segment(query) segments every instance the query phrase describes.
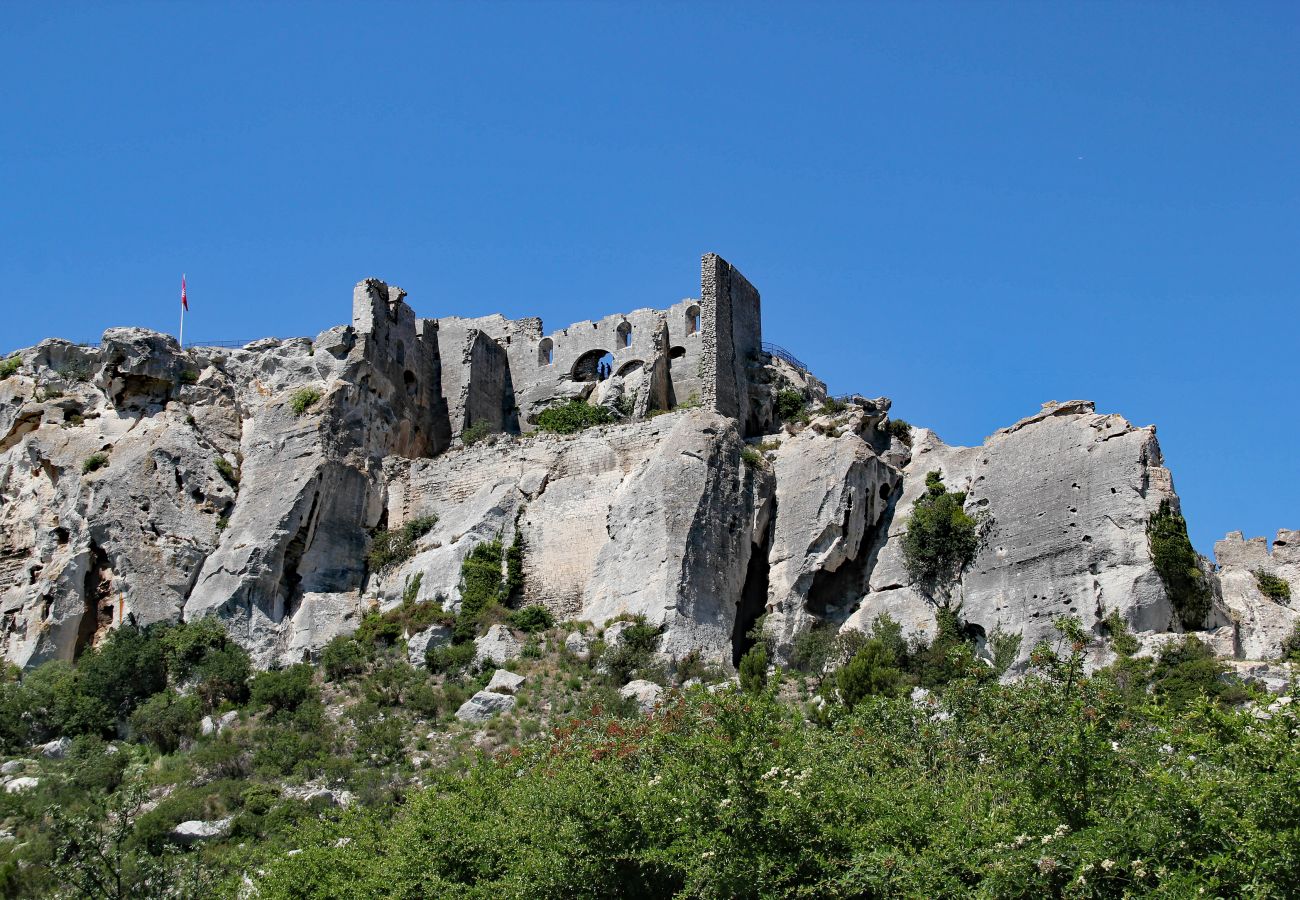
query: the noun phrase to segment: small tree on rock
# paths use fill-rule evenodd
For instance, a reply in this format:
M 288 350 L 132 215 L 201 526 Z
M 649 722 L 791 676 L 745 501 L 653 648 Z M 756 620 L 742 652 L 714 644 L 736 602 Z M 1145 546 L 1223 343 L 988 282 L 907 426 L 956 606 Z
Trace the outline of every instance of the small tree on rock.
M 943 606 L 948 606 L 953 585 L 974 558 L 981 541 L 981 523 L 978 517 L 967 514 L 964 509 L 966 493 L 947 491 L 940 472 L 929 472 L 926 477 L 926 491 L 916 502 L 908 522 L 903 544 L 904 563 L 908 573 L 921 590 L 933 601 Z

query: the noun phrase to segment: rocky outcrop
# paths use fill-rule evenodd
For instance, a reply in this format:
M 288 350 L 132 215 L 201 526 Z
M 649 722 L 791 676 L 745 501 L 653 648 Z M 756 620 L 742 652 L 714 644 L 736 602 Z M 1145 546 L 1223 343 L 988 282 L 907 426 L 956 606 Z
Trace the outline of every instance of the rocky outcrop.
M 1245 659 L 1260 660 L 1275 658 L 1280 654 L 1282 642 L 1291 636 L 1300 620 L 1300 531 L 1278 530 L 1271 552 L 1265 537 L 1245 540 L 1241 532 L 1233 532 L 1215 544 L 1215 556 L 1218 567 L 1216 581 L 1218 598 L 1236 629 L 1237 655 Z M 1273 576 L 1289 586 L 1290 598 L 1272 598 L 1261 590 L 1260 575 Z
M 484 690 L 480 690 L 464 702 L 456 711 L 455 717 L 462 721 L 472 723 L 481 723 L 489 720 L 499 714 L 510 711 L 515 705 L 516 699 L 513 695 Z
M 977 637 L 1001 629 L 1022 634 L 1021 660 L 1041 638 L 1054 638 L 1053 619 L 1062 613 L 1079 617 L 1085 626 L 1099 633 L 1101 619 L 1115 609 L 1135 632 L 1180 631 L 1177 618 L 1150 558 L 1145 524 L 1163 499 L 1177 505 L 1170 474 L 1164 467 L 1153 427 L 1137 428 L 1120 416 L 1097 414 L 1091 402 L 1048 403 L 1036 414 L 994 434 L 979 447 L 948 447 L 930 430 L 913 429 L 910 461 L 905 465 L 902 493 L 894 505 L 887 529 L 873 552 L 867 591 L 845 627 L 866 628 L 882 613 L 888 613 L 912 633 L 935 634 L 934 603 L 911 582 L 903 563 L 902 540 L 913 503 L 924 491 L 927 472 L 940 471 L 949 490 L 967 491 L 967 509 L 987 515 L 985 541 L 957 587 L 953 601 L 961 603 L 961 614 Z

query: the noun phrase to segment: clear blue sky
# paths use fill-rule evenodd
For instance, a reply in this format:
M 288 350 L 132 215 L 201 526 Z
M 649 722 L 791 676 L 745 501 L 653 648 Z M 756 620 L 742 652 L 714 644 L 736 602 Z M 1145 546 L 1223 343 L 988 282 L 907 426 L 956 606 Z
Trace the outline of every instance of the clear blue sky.
M 711 249 L 738 265 L 763 293 L 765 335 L 807 360 L 835 391 L 892 396 L 895 414 L 968 444 L 1056 399 L 1087 398 L 1140 424 L 1155 423 L 1200 550 L 1232 529 L 1271 536 L 1279 526 L 1300 527 L 1300 424 L 1296 361 L 1300 330 L 1300 6 L 1293 3 L 672 3 L 298 4 L 7 4 L 0 42 L 0 271 L 6 312 L 0 350 L 56 335 L 94 340 L 107 325 L 136 324 L 174 330 L 179 273 L 188 271 L 192 308 L 186 335 L 209 340 L 311 334 L 348 319 L 351 284 L 370 275 L 404 286 L 419 314 L 541 315 L 549 328 L 619 310 L 667 304 L 698 292 L 698 256 Z

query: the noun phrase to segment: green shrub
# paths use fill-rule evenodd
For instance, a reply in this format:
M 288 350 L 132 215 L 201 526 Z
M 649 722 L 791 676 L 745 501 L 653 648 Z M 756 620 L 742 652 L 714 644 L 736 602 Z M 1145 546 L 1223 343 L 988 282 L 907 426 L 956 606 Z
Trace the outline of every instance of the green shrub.
M 662 630 L 648 623 L 643 615 L 631 618 L 631 625 L 623 629 L 616 643 L 606 646 L 598 659 L 611 679 L 619 684 L 624 684 L 640 674 L 645 674 L 649 668 Z
M 558 434 L 573 434 L 594 426 L 609 424 L 615 419 L 608 409 L 590 404 L 583 400 L 575 399 L 567 403 L 549 407 L 538 416 L 538 426 L 542 431 Z
M 908 422 L 902 419 L 891 419 L 888 424 L 888 432 L 892 437 L 896 437 L 905 445 L 910 447 L 912 443 L 912 436 L 911 438 L 912 426 Z
M 391 567 L 405 562 L 415 555 L 417 541 L 434 528 L 439 520 L 435 514 L 413 518 L 398 529 L 375 531 L 371 537 L 371 548 L 367 557 L 368 566 L 372 572 L 381 572 Z
M 1264 595 L 1278 602 L 1283 603 L 1289 602 L 1291 595 L 1291 590 L 1288 582 L 1277 576 L 1262 570 L 1257 570 L 1253 572 L 1258 588 Z
M 184 370 L 178 374 L 178 382 L 183 385 L 195 385 L 199 379 L 199 372 L 192 370 Z
M 1176 709 L 1186 708 L 1200 698 L 1206 698 L 1228 705 L 1244 702 L 1249 696 L 1238 679 L 1228 676 L 1228 667 L 1215 657 L 1213 650 L 1197 638 L 1189 635 L 1181 641 L 1168 644 L 1162 649 L 1150 675 L 1154 693 Z
M 932 600 L 947 601 L 952 585 L 974 558 L 980 544 L 980 521 L 964 512 L 966 493 L 946 491 L 940 472 L 929 472 L 926 477 L 926 492 L 916 502 L 907 523 L 903 544 L 904 563 L 909 575 Z
M 249 696 L 249 681 L 252 675 L 251 660 L 246 650 L 231 641 L 221 647 L 209 651 L 195 669 L 197 679 L 196 692 L 209 710 L 215 710 L 226 701 L 238 705 L 245 703 Z
M 1000 676 L 1006 672 L 1018 657 L 1024 636 L 1018 632 L 1013 633 L 1004 631 L 999 624 L 988 637 L 987 645 L 993 660 L 993 668 L 996 675 Z
M 109 459 L 107 454 L 101 452 L 95 453 L 85 459 L 82 464 L 81 471 L 83 475 L 93 472 L 108 465 Z
M 476 654 L 476 646 L 472 643 L 463 643 L 459 644 L 446 644 L 430 646 L 426 653 L 426 664 L 432 673 L 456 673 L 471 666 Z
M 260 672 L 253 678 L 250 688 L 251 702 L 254 707 L 268 709 L 273 714 L 294 712 L 310 701 L 319 701 L 319 693 L 312 681 L 312 667 L 304 662 L 284 669 Z
M 227 481 L 231 486 L 237 489 L 239 484 L 239 474 L 231 463 L 224 457 L 219 456 L 214 459 L 214 466 L 223 479 Z
M 555 622 L 553 615 L 546 607 L 540 604 L 533 604 L 512 613 L 510 617 L 510 624 L 515 628 L 530 633 L 543 631 L 554 626 Z
M 880 639 L 872 639 L 867 641 L 846 664 L 835 672 L 835 682 L 841 700 L 850 710 L 868 696 L 896 696 L 902 692 L 904 685 L 903 673 L 896 667 L 894 656 Z
M 799 418 L 803 415 L 807 400 L 801 391 L 788 388 L 778 391 L 776 398 L 776 413 L 778 418 L 783 421 L 791 421 Z
M 1184 627 L 1190 629 L 1198 628 L 1204 624 L 1211 605 L 1212 591 L 1201 568 L 1199 557 L 1191 545 L 1184 516 L 1172 509 L 1168 500 L 1162 500 L 1157 511 L 1148 522 L 1147 533 L 1153 563 L 1163 582 L 1170 599 Z
M 17 372 L 21 365 L 22 361 L 21 356 L 16 353 L 0 362 L 0 380 L 1 382 Z
M 463 429 L 460 436 L 464 445 L 469 446 L 477 443 L 499 433 L 492 425 L 484 421 L 471 424 Z
M 498 604 L 504 605 L 509 598 L 512 587 L 510 578 L 502 572 L 507 561 L 501 538 L 492 541 L 481 543 L 474 548 L 462 564 L 460 585 L 461 607 L 453 627 L 453 639 L 457 644 L 472 640 L 477 634 L 478 628 L 490 609 Z
M 837 629 L 832 623 L 820 623 L 796 636 L 793 642 L 790 658 L 790 665 L 797 671 L 820 678 L 824 675 L 833 658 L 837 639 Z
M 319 391 L 313 388 L 302 388 L 295 392 L 290 399 L 290 407 L 295 416 L 301 416 L 320 400 L 322 395 Z
M 1123 657 L 1131 656 L 1140 649 L 1140 642 L 1130 631 L 1126 622 L 1117 608 L 1110 610 L 1101 622 L 1103 632 L 1109 639 L 1112 647 L 1116 653 Z
M 738 670 L 740 687 L 745 693 L 752 694 L 761 693 L 767 686 L 768 653 L 765 647 L 760 644 L 749 649 L 741 658 Z
M 750 446 L 746 446 L 741 449 L 740 456 L 745 465 L 754 469 L 763 467 L 764 462 L 764 457 L 758 450 Z
M 197 733 L 199 722 L 202 715 L 198 698 L 192 695 L 183 697 L 171 690 L 155 694 L 146 701 L 132 714 L 130 722 L 133 733 L 138 737 L 153 744 L 165 753 L 175 752 L 183 738 L 193 738 Z
M 833 397 L 827 397 L 818 409 L 818 415 L 829 416 L 838 415 L 846 410 L 849 404 L 843 400 Z
M 369 661 L 369 654 L 353 636 L 338 635 L 325 645 L 320 654 L 319 662 L 327 680 L 335 682 L 364 671 Z
M 1300 662 L 1300 621 L 1294 627 L 1291 633 L 1281 643 L 1282 659 L 1292 662 Z

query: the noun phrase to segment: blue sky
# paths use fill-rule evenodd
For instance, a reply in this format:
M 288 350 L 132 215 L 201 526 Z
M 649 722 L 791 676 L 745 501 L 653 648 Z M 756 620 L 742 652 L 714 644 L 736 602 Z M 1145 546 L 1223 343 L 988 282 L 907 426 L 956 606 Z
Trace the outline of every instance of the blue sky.
M 188 272 L 192 307 L 186 336 L 212 340 L 311 334 L 348 319 L 351 284 L 370 275 L 404 286 L 419 314 L 542 315 L 548 327 L 697 294 L 699 254 L 718 251 L 763 291 L 765 338 L 791 348 L 837 391 L 892 396 L 896 415 L 934 428 L 950 443 L 973 443 L 1053 399 L 1088 398 L 1141 424 L 1155 423 L 1200 550 L 1231 529 L 1271 536 L 1278 527 L 1300 527 L 1297 303 L 1300 281 L 1300 5 L 1281 3 L 662 3 L 306 4 L 7 4 L 0 42 L 0 275 L 6 299 L 0 350 L 58 335 L 84 341 L 119 323 L 174 330 L 179 273 Z

